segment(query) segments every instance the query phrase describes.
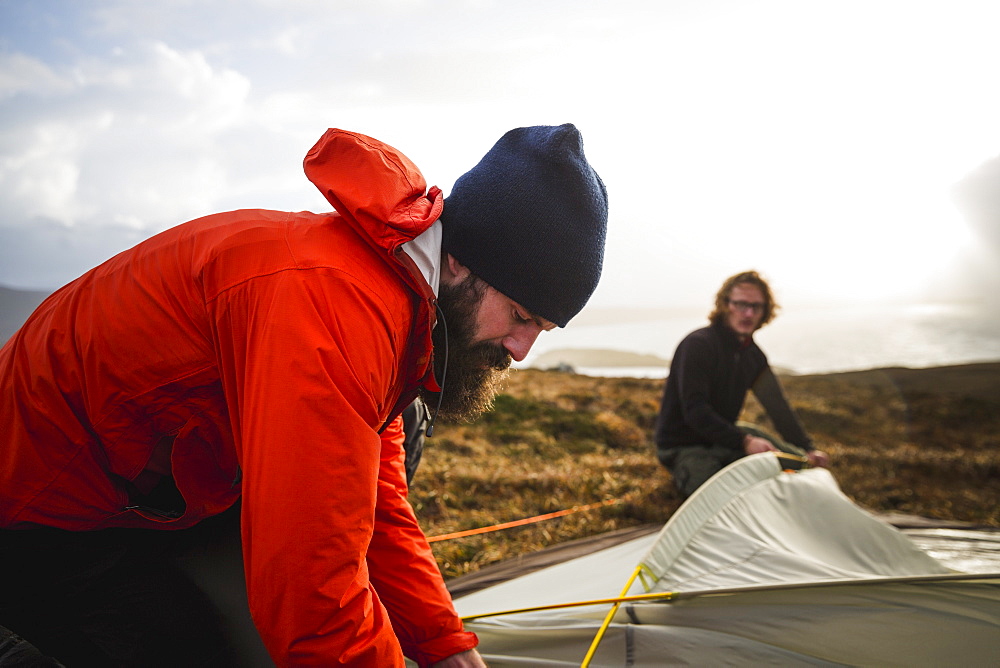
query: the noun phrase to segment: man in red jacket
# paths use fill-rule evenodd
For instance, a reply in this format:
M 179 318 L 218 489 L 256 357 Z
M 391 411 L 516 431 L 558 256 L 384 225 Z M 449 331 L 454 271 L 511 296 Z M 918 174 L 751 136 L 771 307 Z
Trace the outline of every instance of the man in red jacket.
M 395 148 L 361 134 L 329 130 L 305 158 L 305 172 L 337 211 L 327 214 L 244 210 L 208 216 L 165 231 L 97 267 L 47 298 L 0 352 L 0 560 L 6 584 L 0 588 L 0 623 L 69 665 L 224 665 L 231 660 L 211 606 L 165 556 L 219 517 L 238 512 L 249 613 L 271 657 L 278 665 L 402 666 L 404 653 L 422 666 L 481 666 L 474 635 L 464 631 L 406 496 L 403 449 L 396 437 L 400 412 L 420 394 L 434 416 L 473 417 L 487 407 L 510 361 L 523 359 L 541 331 L 566 324 L 586 304 L 600 277 L 607 217 L 607 190 L 584 156 L 580 133 L 568 124 L 512 129 L 455 186 L 447 199 Z

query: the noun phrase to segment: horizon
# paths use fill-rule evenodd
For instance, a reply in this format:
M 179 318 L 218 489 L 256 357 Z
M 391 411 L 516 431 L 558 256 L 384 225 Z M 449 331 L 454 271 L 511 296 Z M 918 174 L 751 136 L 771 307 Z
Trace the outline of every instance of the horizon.
M 982 303 L 967 303 L 824 304 L 789 309 L 755 335 L 775 369 L 792 374 L 835 373 L 887 367 L 922 368 L 979 362 L 1000 361 L 1000 312 Z M 664 377 L 676 344 L 689 332 L 709 324 L 707 307 L 612 307 L 588 306 L 564 328 L 541 334 L 524 362 L 514 364 L 512 368 L 550 368 L 564 363 L 586 374 Z M 0 285 L 0 340 L 7 340 L 49 291 L 24 291 Z

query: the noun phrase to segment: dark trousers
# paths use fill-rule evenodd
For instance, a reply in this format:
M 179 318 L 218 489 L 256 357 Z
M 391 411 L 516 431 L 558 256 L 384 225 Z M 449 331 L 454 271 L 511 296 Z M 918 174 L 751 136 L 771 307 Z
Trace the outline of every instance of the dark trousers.
M 237 665 L 217 607 L 178 564 L 177 555 L 198 545 L 207 533 L 235 520 L 228 514 L 193 529 L 174 531 L 115 529 L 87 532 L 75 532 L 44 528 L 0 531 L 0 624 L 38 650 L 37 663 L 25 663 L 32 653 L 8 637 L 12 650 L 6 660 L 0 653 L 0 666 L 55 665 L 41 657 L 52 657 L 67 666 L 214 666 Z M 238 534 L 238 508 L 235 519 Z
M 717 472 L 746 455 L 742 448 L 735 449 L 719 445 L 685 445 L 658 452 L 660 461 L 671 473 L 675 486 L 685 499 L 689 496 Z M 749 423 L 740 422 L 736 425 L 745 433 L 766 439 L 782 452 L 804 457 L 806 452 L 796 446 L 786 442 Z
M 7 668 L 66 668 L 63 664 L 52 658 L 44 655 L 36 648 L 25 640 L 5 627 L 0 626 L 0 666 Z

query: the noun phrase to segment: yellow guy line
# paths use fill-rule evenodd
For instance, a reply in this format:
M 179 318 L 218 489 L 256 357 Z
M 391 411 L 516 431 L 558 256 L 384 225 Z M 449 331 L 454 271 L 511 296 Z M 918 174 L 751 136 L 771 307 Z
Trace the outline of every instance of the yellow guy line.
M 462 621 L 468 621 L 492 617 L 548 610 L 595 605 L 616 604 L 616 608 L 608 615 L 609 621 L 622 603 L 654 601 L 672 601 L 711 596 L 721 596 L 769 591 L 781 591 L 812 588 L 859 587 L 889 584 L 920 584 L 927 583 L 993 580 L 1000 582 L 1000 573 L 949 573 L 948 574 L 884 577 L 861 580 L 854 579 L 787 583 L 775 585 L 774 583 L 754 586 L 740 586 L 701 591 L 675 592 L 658 592 L 554 604 L 544 605 L 462 616 Z M 641 566 L 636 568 L 636 574 L 641 570 Z
M 499 616 L 541 611 L 593 605 L 618 604 L 632 602 L 663 600 L 670 600 L 676 596 L 676 592 L 659 592 L 601 599 L 597 599 L 537 606 L 462 616 L 462 620 L 467 621 Z
M 598 631 L 590 647 L 581 664 L 581 668 L 587 668 L 596 652 L 597 648 L 612 620 L 620 607 L 622 601 L 635 580 L 642 573 L 642 565 L 640 564 L 633 572 L 619 596 L 619 600 L 615 601 L 612 607 Z M 673 597 L 672 592 L 668 596 Z

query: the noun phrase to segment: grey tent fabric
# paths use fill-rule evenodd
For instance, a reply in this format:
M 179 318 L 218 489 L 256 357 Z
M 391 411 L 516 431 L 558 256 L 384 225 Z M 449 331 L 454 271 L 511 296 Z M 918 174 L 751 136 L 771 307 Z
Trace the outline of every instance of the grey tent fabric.
M 786 473 L 772 455 L 747 457 L 722 470 L 684 503 L 662 530 L 457 598 L 456 606 L 468 629 L 480 635 L 482 653 L 493 668 L 508 666 L 579 666 L 612 606 L 607 600 L 618 596 L 663 595 L 659 600 L 631 600 L 618 608 L 589 665 L 594 666 L 738 665 L 945 665 L 960 657 L 963 665 L 1000 665 L 1000 564 L 988 556 L 998 545 L 993 534 L 983 532 L 984 559 L 965 561 L 963 566 L 979 566 L 977 573 L 956 569 L 892 526 L 855 506 L 839 489 L 831 473 L 820 468 Z M 920 539 L 932 542 L 943 536 L 923 535 Z

